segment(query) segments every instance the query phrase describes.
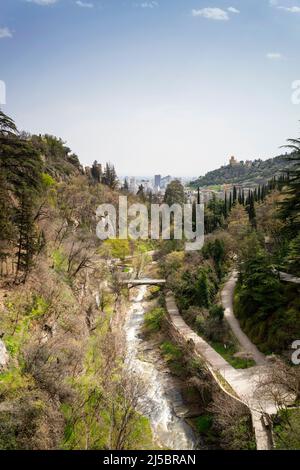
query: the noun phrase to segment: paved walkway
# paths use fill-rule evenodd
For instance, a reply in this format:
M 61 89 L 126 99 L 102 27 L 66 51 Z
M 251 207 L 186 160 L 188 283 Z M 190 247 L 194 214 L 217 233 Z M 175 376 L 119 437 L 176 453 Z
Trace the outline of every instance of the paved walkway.
M 270 450 L 272 447 L 271 431 L 264 425 L 262 418 L 264 413 L 270 414 L 274 414 L 278 411 L 275 405 L 270 399 L 265 399 L 258 390 L 258 384 L 260 383 L 261 377 L 268 373 L 270 365 L 265 365 L 257 366 L 244 370 L 236 370 L 202 338 L 195 333 L 185 322 L 180 314 L 175 301 L 174 295 L 170 292 L 166 295 L 166 305 L 170 320 L 177 333 L 182 339 L 188 343 L 193 342 L 195 347 L 195 351 L 206 363 L 212 373 L 218 372 L 230 386 L 240 401 L 249 407 L 252 417 L 253 426 L 255 431 L 257 450 Z M 224 387 L 220 382 L 216 375 L 213 376 L 224 391 Z M 237 397 L 231 394 L 233 398 Z
M 233 271 L 229 279 L 226 283 L 223 289 L 221 294 L 222 304 L 225 311 L 224 316 L 229 325 L 232 330 L 234 335 L 245 352 L 249 354 L 253 358 L 257 365 L 263 365 L 267 364 L 267 359 L 250 340 L 242 330 L 240 326 L 239 322 L 234 315 L 233 308 L 233 301 L 234 291 L 236 284 L 238 275 L 237 271 Z
M 146 285 L 162 285 L 166 283 L 166 280 L 164 279 L 157 279 L 146 278 L 142 279 L 126 279 L 121 281 L 122 284 L 125 284 L 133 286 Z
M 287 273 L 281 272 L 279 272 L 280 279 L 283 281 L 292 283 L 296 284 L 300 284 L 300 278 Z

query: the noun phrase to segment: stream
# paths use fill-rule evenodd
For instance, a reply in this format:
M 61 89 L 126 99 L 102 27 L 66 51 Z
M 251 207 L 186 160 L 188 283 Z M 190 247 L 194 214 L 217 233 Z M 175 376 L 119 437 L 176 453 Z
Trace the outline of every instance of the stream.
M 196 439 L 191 427 L 185 421 L 183 416 L 187 410 L 184 404 L 181 394 L 179 385 L 168 370 L 155 347 L 149 342 L 142 339 L 141 334 L 145 311 L 144 300 L 147 290 L 147 286 L 140 286 L 135 289 L 125 326 L 126 342 L 126 363 L 128 368 L 128 372 L 144 382 L 143 394 L 139 404 L 139 411 L 150 419 L 154 440 L 159 446 L 165 449 L 176 450 L 193 450 L 196 446 Z

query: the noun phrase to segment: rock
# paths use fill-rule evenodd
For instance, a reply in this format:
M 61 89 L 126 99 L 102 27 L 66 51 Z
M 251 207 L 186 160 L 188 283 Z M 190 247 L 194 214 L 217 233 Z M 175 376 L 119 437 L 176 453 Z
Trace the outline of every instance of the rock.
M 275 354 L 271 354 L 267 356 L 266 357 L 267 361 L 271 363 L 275 363 L 277 359 L 277 356 Z
M 1 339 L 0 341 L 0 370 L 4 370 L 5 369 L 7 365 L 9 360 L 9 356 L 5 345 L 3 341 Z
M 236 353 L 235 352 L 234 357 L 247 360 L 253 360 L 253 355 L 250 353 L 242 351 Z

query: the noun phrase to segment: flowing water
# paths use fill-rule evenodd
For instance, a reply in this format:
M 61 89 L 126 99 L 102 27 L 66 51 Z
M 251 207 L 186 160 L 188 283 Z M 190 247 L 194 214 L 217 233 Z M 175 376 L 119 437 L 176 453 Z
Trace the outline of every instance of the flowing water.
M 178 385 L 157 355 L 156 360 L 149 348 L 149 344 L 141 338 L 141 329 L 143 324 L 145 309 L 143 304 L 143 300 L 147 290 L 147 286 L 139 286 L 136 290 L 136 294 L 132 301 L 125 328 L 127 343 L 127 352 L 126 361 L 129 372 L 138 380 L 142 380 L 144 384 L 143 391 L 143 396 L 140 401 L 140 410 L 144 415 L 149 417 L 155 441 L 163 448 L 178 450 L 189 450 L 195 448 L 196 442 L 194 434 L 191 428 L 180 415 L 184 410 L 184 405 Z

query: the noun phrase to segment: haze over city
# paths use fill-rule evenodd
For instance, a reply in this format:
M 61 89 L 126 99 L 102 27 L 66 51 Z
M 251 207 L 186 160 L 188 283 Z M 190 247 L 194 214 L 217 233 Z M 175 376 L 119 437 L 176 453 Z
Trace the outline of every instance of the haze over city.
M 291 103 L 292 83 L 299 78 L 300 2 L 259 0 L 232 1 L 228 0 L 123 0 L 85 0 L 2 0 L 0 30 L 1 78 L 7 85 L 7 104 L 2 108 L 18 122 L 20 128 L 38 133 L 51 133 L 61 137 L 78 155 L 83 164 L 91 164 L 92 160 L 113 161 L 120 175 L 138 175 L 171 174 L 175 176 L 197 176 L 222 165 L 234 154 L 240 159 L 267 158 L 277 155 L 287 136 L 297 134 L 299 107 Z

